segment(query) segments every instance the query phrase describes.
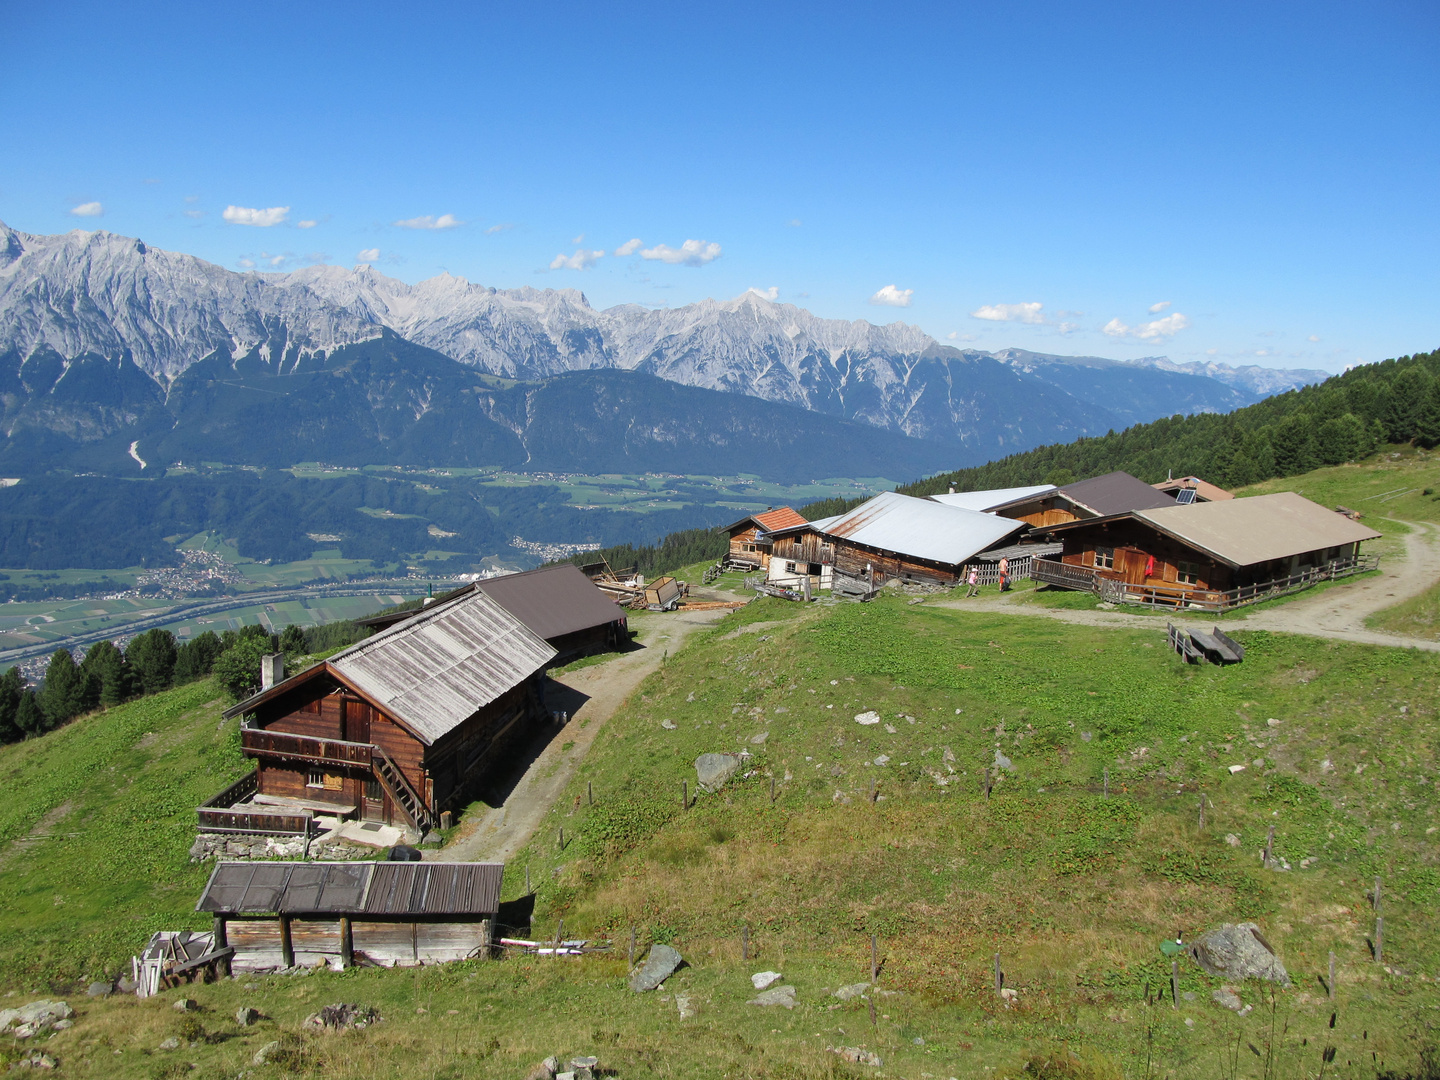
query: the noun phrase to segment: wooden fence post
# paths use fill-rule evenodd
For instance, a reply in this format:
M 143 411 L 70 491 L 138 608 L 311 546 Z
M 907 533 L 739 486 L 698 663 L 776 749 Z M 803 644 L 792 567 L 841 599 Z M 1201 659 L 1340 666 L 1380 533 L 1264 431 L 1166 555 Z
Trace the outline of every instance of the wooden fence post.
M 872 805 L 876 803 L 877 799 L 877 787 L 878 781 L 872 777 L 872 782 L 870 796 L 870 801 Z
M 560 953 L 560 949 L 563 933 L 563 918 L 557 921 L 557 928 L 554 947 L 552 954 L 552 958 L 558 959 Z
M 593 805 L 593 781 L 587 781 L 587 805 Z
M 1329 952 L 1329 965 L 1328 996 L 1331 1001 L 1335 1001 L 1335 954 L 1333 950 Z
M 1172 1008 L 1178 1008 L 1178 998 L 1179 994 L 1178 987 L 1179 980 L 1178 969 L 1178 958 L 1172 960 L 1172 971 L 1171 975 L 1172 991 Z
M 628 963 L 630 967 L 634 967 L 634 962 L 636 943 L 636 927 L 632 925 L 630 936 L 628 955 Z
M 688 796 L 688 781 L 682 781 L 682 809 L 688 810 L 689 803 Z
M 1105 767 L 1103 771 L 1103 797 L 1108 799 L 1108 767 Z
M 1380 964 L 1383 964 L 1383 950 L 1384 918 L 1380 915 L 1376 916 L 1374 949 L 1375 961 Z
M 287 968 L 295 967 L 295 960 L 291 930 L 290 916 L 282 913 L 279 917 L 281 937 L 282 964 Z
M 1199 829 L 1203 830 L 1205 826 L 1205 797 L 1202 791 L 1199 800 L 1199 806 L 1198 825 Z
M 770 801 L 772 804 L 775 800 L 775 779 L 772 774 L 770 778 Z
M 1001 996 L 1001 991 L 1003 987 L 1003 973 L 1001 967 L 1001 956 L 999 952 L 995 952 L 993 957 L 994 973 L 994 990 L 997 996 Z
M 871 982 L 873 986 L 878 980 L 878 962 L 877 939 L 876 935 L 872 934 L 870 940 L 871 966 Z
M 347 970 L 353 967 L 353 927 L 351 918 L 343 915 L 340 920 L 341 950 L 341 959 L 343 967 Z

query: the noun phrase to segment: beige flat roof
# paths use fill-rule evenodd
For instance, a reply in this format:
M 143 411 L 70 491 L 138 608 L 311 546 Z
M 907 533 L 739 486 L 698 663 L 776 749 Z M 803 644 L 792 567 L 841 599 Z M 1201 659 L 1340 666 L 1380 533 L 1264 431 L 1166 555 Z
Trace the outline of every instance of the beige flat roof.
M 1138 511 L 1133 515 L 1171 536 L 1208 553 L 1236 568 L 1378 538 L 1380 533 L 1292 492 L 1282 492 L 1266 495 Z

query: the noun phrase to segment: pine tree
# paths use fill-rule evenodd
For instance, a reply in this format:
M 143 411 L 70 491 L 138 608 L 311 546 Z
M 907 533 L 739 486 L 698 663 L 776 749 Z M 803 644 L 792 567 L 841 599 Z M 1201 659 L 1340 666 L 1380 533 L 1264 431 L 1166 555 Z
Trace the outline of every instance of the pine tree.
M 167 689 L 172 685 L 177 657 L 177 652 L 174 635 L 166 630 L 156 628 L 140 634 L 130 642 L 125 652 L 125 656 L 142 693 L 151 694 Z
M 102 641 L 91 647 L 87 652 L 81 664 L 82 668 L 99 682 L 98 704 L 108 707 L 118 705 L 133 695 L 132 684 L 132 674 L 121 650 L 112 641 Z
M 22 694 L 16 715 L 16 724 L 27 737 L 41 734 L 50 728 L 43 709 L 41 708 L 37 694 L 32 690 L 26 689 Z
M 17 716 L 20 702 L 25 690 L 25 680 L 18 666 L 13 666 L 0 677 L 0 743 L 11 743 L 23 738 L 24 732 L 18 725 Z
M 221 638 L 212 631 L 206 631 L 178 648 L 174 673 L 175 682 L 194 680 L 210 674 L 216 659 L 226 650 Z
M 86 705 L 86 678 L 79 666 L 75 664 L 71 653 L 65 649 L 59 649 L 52 656 L 47 668 L 44 682 L 39 694 L 39 704 L 44 715 L 44 729 L 48 730 L 59 726 L 80 713 Z

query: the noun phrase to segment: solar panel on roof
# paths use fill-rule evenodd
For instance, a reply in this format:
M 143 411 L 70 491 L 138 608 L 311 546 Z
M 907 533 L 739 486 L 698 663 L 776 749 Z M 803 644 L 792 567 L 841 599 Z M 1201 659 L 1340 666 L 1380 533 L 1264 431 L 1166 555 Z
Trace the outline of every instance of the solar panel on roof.
M 1188 505 L 1194 503 L 1196 495 L 1195 489 L 1184 488 L 1179 490 L 1175 496 L 1175 502 L 1180 505 Z

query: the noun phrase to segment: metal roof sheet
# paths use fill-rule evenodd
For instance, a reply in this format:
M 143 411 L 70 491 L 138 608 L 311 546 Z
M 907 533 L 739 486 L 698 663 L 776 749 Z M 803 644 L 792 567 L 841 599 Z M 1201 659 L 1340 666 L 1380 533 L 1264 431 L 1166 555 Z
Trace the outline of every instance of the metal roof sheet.
M 625 618 L 625 613 L 574 564 L 563 564 L 477 581 L 473 588 L 488 595 L 540 637 L 549 640 L 579 631 L 607 625 Z
M 984 512 L 1013 502 L 1017 500 L 1042 496 L 1057 490 L 1056 485 L 1047 485 L 1030 486 L 932 495 L 930 499 L 944 505 L 980 512 Z
M 1264 495 L 1135 512 L 1134 517 L 1237 568 L 1377 538 L 1382 534 L 1290 491 Z
M 490 596 L 478 591 L 432 607 L 331 657 L 327 665 L 346 681 L 407 726 L 428 744 L 434 742 L 474 713 L 544 667 L 557 651 Z
M 362 913 L 374 916 L 491 915 L 498 911 L 503 863 L 297 862 L 223 862 L 216 866 L 195 910 L 220 914 L 269 914 Z
M 884 492 L 843 515 L 808 524 L 817 531 L 871 548 L 947 565 L 958 565 L 980 551 L 987 550 L 1024 527 L 1023 523 L 893 492 Z

